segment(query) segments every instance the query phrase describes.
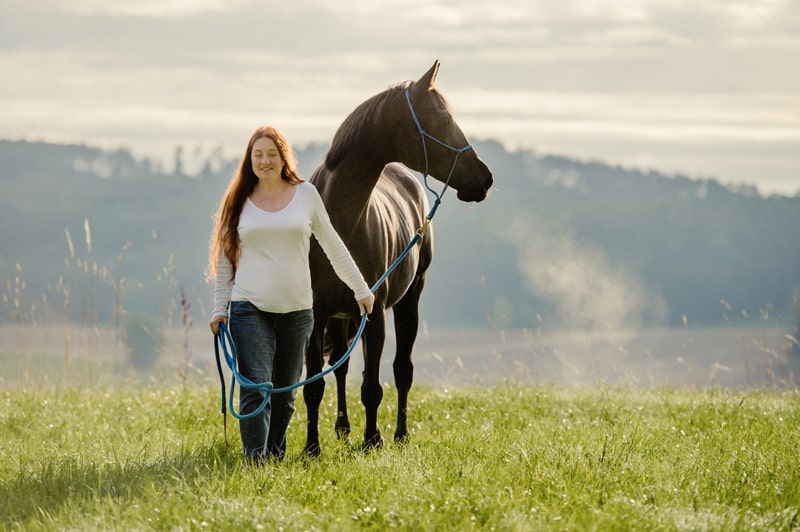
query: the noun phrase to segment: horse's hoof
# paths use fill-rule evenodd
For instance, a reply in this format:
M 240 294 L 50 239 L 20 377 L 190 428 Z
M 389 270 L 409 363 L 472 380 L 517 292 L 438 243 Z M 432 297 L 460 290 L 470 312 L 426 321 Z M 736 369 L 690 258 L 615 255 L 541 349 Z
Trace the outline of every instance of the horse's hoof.
M 408 432 L 406 431 L 397 431 L 394 435 L 394 439 L 395 443 L 401 444 L 407 442 L 409 438 Z
M 337 439 L 342 440 L 347 440 L 351 431 L 349 424 L 345 425 L 346 424 L 341 424 L 341 425 L 337 423 L 335 428 Z
M 319 457 L 321 453 L 321 446 L 317 443 L 315 444 L 306 444 L 303 451 L 304 455 L 313 458 Z
M 378 449 L 383 447 L 384 443 L 383 439 L 379 433 L 375 435 L 365 439 L 363 443 L 363 450 L 368 451 L 374 449 Z

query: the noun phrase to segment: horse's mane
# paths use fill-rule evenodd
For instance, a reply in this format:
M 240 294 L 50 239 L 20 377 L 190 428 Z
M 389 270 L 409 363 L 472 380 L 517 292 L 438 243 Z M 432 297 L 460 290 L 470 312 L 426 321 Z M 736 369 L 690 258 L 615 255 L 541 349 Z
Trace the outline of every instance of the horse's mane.
M 412 82 L 408 81 L 391 86 L 365 101 L 355 108 L 351 113 L 342 123 L 335 134 L 330 148 L 326 157 L 325 164 L 328 169 L 333 170 L 341 161 L 352 146 L 358 142 L 368 129 L 362 126 L 367 123 L 382 115 L 387 103 L 396 98 L 396 94 L 409 86 Z

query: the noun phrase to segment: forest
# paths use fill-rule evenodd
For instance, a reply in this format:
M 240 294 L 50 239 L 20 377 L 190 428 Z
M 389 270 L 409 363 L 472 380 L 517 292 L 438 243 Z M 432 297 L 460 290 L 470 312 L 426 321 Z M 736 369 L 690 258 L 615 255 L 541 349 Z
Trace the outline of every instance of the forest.
M 477 152 L 493 170 L 496 184 L 489 199 L 479 204 L 465 204 L 446 192 L 434 221 L 435 257 L 422 300 L 422 318 L 431 326 L 466 327 L 479 326 L 611 329 L 635 326 L 718 326 L 753 319 L 797 327 L 800 291 L 800 195 L 763 197 L 752 187 L 730 188 L 711 178 L 699 179 L 527 151 L 511 151 L 493 140 L 475 141 Z M 0 271 L 3 293 L 0 322 L 35 322 L 58 319 L 65 311 L 102 323 L 133 312 L 166 316 L 181 308 L 199 320 L 206 320 L 212 290 L 204 278 L 213 213 L 239 158 L 225 156 L 220 149 L 207 153 L 177 147 L 172 165 L 134 157 L 129 149 L 108 150 L 91 146 L 0 140 L 0 172 L 3 188 L 0 200 Z M 308 176 L 323 159 L 328 147 L 314 144 L 296 150 L 302 175 Z M 430 178 L 431 186 L 440 191 L 442 184 Z

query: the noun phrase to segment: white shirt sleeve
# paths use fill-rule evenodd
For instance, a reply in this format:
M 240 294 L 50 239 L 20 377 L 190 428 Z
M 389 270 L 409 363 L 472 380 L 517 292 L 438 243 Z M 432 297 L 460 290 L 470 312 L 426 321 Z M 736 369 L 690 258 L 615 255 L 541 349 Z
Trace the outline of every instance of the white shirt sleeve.
M 214 300 L 214 304 L 212 314 L 212 318 L 218 316 L 227 316 L 231 297 L 231 291 L 233 283 L 233 269 L 232 265 L 224 253 L 220 253 L 217 262 L 217 270 L 215 279 Z

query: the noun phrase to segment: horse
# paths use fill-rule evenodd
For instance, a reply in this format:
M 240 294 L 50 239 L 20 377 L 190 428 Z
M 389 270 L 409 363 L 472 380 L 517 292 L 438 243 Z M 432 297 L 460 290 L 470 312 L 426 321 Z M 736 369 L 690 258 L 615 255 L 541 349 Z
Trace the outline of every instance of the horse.
M 396 349 L 393 368 L 398 400 L 397 422 L 394 438 L 398 443 L 407 437 L 407 401 L 413 378 L 412 351 L 419 325 L 419 302 L 434 250 L 432 229 L 426 223 L 429 201 L 420 181 L 411 171 L 423 172 L 452 187 L 461 201 L 479 202 L 484 200 L 493 184 L 492 172 L 471 147 L 454 119 L 448 103 L 434 86 L 440 64 L 438 60 L 421 78 L 392 86 L 361 103 L 342 123 L 335 134 L 324 161 L 308 179 L 319 191 L 334 226 L 369 285 L 373 286 L 424 225 L 423 237 L 375 291 L 375 302 L 363 332 L 362 343 L 364 362 L 361 399 L 366 415 L 363 446 L 367 448 L 384 445 L 376 416 L 384 394 L 378 374 L 386 335 L 386 311 L 391 308 L 394 318 Z M 306 355 L 306 373 L 309 378 L 321 373 L 326 355 L 331 365 L 341 359 L 354 335 L 359 310 L 352 293 L 338 278 L 318 244 L 313 239 L 310 254 L 314 324 Z M 326 385 L 323 378 L 305 386 L 303 395 L 307 410 L 307 435 L 304 452 L 314 457 L 321 452 L 319 440 L 319 409 Z M 350 431 L 344 389 L 349 359 L 335 371 L 338 405 L 335 428 L 338 438 L 346 438 Z

